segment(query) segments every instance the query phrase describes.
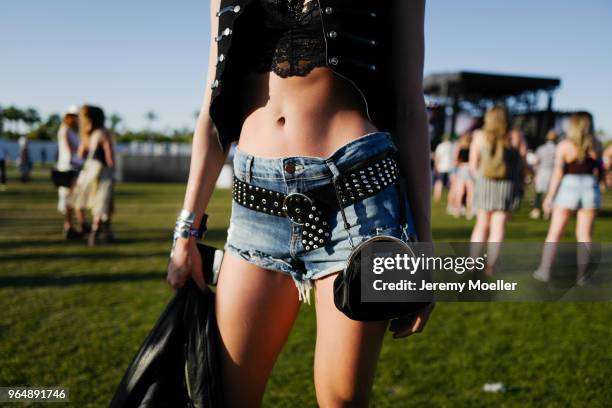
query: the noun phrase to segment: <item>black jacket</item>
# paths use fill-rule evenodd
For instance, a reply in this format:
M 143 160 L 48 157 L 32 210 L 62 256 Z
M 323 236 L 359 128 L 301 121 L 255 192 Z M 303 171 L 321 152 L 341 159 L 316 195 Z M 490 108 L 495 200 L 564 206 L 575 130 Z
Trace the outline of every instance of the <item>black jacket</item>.
M 110 408 L 172 408 L 176 407 L 201 408 L 221 406 L 222 390 L 218 357 L 218 334 L 214 310 L 214 293 L 208 289 L 201 291 L 193 281 L 189 280 L 184 287 L 178 290 L 146 338 L 127 369 L 110 404 Z
M 379 130 L 393 133 L 396 129 L 397 103 L 395 80 L 394 40 L 396 24 L 393 15 L 397 2 L 411 0 L 317 0 L 321 9 L 321 26 L 326 44 L 326 63 L 334 72 L 352 82 L 360 92 L 366 104 L 368 118 Z M 215 78 L 211 82 L 212 94 L 210 115 L 217 129 L 220 145 L 225 150 L 230 143 L 238 139 L 242 127 L 241 108 L 241 94 L 245 80 L 244 59 L 248 54 L 248 46 L 260 22 L 253 3 L 259 0 L 222 0 L 220 9 L 217 13 L 219 24 L 218 34 L 215 38 L 218 48 Z

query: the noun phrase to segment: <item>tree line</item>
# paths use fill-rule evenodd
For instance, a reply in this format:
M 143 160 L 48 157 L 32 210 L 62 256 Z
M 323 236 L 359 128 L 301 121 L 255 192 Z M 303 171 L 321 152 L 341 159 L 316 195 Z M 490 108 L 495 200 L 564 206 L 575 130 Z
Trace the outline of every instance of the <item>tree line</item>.
M 36 109 L 31 107 L 23 108 L 15 106 L 0 107 L 0 134 L 10 140 L 16 140 L 23 135 L 27 135 L 30 140 L 52 141 L 56 140 L 57 133 L 62 121 L 61 114 L 53 113 L 44 118 L 40 114 Z M 176 129 L 166 132 L 149 129 L 139 130 L 133 130 L 120 127 L 124 120 L 118 113 L 111 113 L 107 118 L 107 127 L 114 133 L 117 143 L 128 143 L 132 141 L 190 143 L 193 131 L 189 129 Z M 144 116 L 151 125 L 158 116 L 154 111 L 147 111 Z

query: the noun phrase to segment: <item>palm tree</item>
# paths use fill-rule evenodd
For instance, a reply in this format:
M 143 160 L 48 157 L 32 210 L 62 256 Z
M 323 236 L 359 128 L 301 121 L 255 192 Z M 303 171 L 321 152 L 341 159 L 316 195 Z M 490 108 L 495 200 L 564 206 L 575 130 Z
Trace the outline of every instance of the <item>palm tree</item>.
M 19 122 L 23 120 L 24 116 L 24 112 L 18 108 L 14 106 L 10 106 L 4 109 L 2 114 L 3 118 L 6 122 L 11 124 L 11 132 L 15 134 L 17 133 Z
M 145 113 L 145 117 L 149 123 L 149 130 L 153 129 L 152 128 L 153 122 L 155 122 L 158 118 L 157 114 L 152 110 L 149 111 Z
M 116 113 L 112 113 L 109 118 L 110 122 L 110 129 L 114 132 L 112 133 L 116 133 L 117 127 L 123 120 L 121 116 L 120 115 Z
M 41 118 L 38 112 L 33 108 L 27 108 L 23 113 L 22 120 L 29 128 L 29 133 L 33 130 L 35 125 L 39 123 L 41 120 Z

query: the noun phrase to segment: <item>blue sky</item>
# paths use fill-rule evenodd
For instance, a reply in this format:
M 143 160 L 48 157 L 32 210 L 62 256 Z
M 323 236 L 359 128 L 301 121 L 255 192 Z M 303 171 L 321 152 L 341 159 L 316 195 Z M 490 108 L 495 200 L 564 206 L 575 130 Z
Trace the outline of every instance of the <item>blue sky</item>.
M 146 127 L 145 112 L 153 109 L 160 117 L 153 127 L 160 128 L 192 126 L 204 90 L 209 31 L 209 1 L 111 0 L 100 2 L 77 0 L 19 0 L 3 4 L 0 18 L 0 105 L 36 106 L 43 114 L 60 111 L 70 104 L 87 102 L 101 105 L 109 112 L 118 112 L 130 128 Z M 597 126 L 612 134 L 612 109 L 609 103 L 612 91 L 612 1 L 606 0 L 516 0 L 512 1 L 470 0 L 429 0 L 427 4 L 426 31 L 426 73 L 464 69 L 510 73 L 560 76 L 563 82 L 556 96 L 556 107 L 563 109 L 588 109 L 594 113 Z

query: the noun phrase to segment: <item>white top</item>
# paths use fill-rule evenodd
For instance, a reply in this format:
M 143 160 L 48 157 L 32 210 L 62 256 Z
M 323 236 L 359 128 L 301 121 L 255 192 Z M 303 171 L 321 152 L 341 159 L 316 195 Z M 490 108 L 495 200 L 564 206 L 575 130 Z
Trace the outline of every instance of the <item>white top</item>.
M 79 137 L 77 133 L 66 125 L 62 124 L 59 129 L 57 137 L 58 147 L 58 158 L 56 166 L 58 170 L 63 171 L 71 170 L 75 161 L 75 157 L 77 152 L 77 148 L 79 144 Z
M 552 171 L 554 167 L 555 152 L 556 148 L 556 143 L 549 141 L 539 147 L 536 151 L 536 155 L 538 156 L 539 160 L 539 169 L 546 171 Z
M 435 151 L 434 157 L 436 170 L 440 173 L 446 173 L 450 172 L 454 168 L 453 163 L 454 143 L 450 141 L 445 141 L 440 143 L 437 147 Z

